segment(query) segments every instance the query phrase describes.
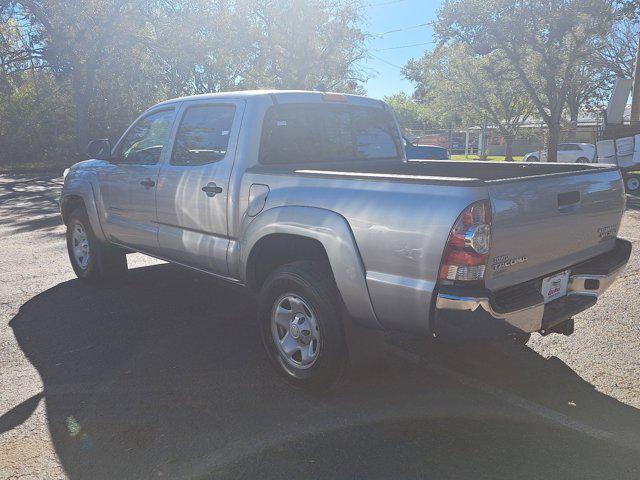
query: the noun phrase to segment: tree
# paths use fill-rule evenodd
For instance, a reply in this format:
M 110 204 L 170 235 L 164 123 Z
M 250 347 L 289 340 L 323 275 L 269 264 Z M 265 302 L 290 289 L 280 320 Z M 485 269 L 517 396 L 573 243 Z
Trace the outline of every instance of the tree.
M 94 135 L 116 137 L 143 108 L 164 99 L 189 94 L 255 88 L 316 88 L 320 83 L 331 89 L 361 92 L 366 76 L 358 64 L 365 55 L 365 35 L 361 29 L 361 1 L 331 0 L 0 0 L 0 105 L 16 89 L 35 80 L 23 72 L 45 71 L 65 101 L 71 100 L 75 129 L 70 134 L 75 140 L 75 152 L 60 152 L 72 159 L 82 152 L 89 138 Z M 19 119 L 8 116 L 5 121 L 19 123 Z
M 416 100 L 402 91 L 391 96 L 385 97 L 384 101 L 391 106 L 401 127 L 408 130 L 415 129 L 428 129 L 433 125 L 434 117 L 433 111 L 425 104 Z
M 276 88 L 314 89 L 321 85 L 330 90 L 363 93 L 362 85 L 368 77 L 359 66 L 359 62 L 366 58 L 365 40 L 366 36 L 360 27 L 362 20 L 360 12 L 363 6 L 363 1 L 331 0 L 300 1 L 296 0 L 258 0 L 255 11 L 260 26 L 262 58 L 262 81 Z
M 568 86 L 567 93 L 566 105 L 569 112 L 570 125 L 573 130 L 577 129 L 580 111 L 589 110 L 593 111 L 603 107 L 606 103 L 609 93 L 614 81 L 611 71 L 604 68 L 596 62 L 596 58 L 591 58 L 577 65 L 575 74 Z
M 623 78 L 633 78 L 636 52 L 640 35 L 640 25 L 636 17 L 625 16 L 617 22 L 606 36 L 598 41 L 594 50 L 594 56 L 593 63 L 598 67 L 610 72 L 616 77 Z
M 92 103 L 97 96 L 100 69 L 107 60 L 116 58 L 126 64 L 131 51 L 129 41 L 132 33 L 140 29 L 140 20 L 145 12 L 141 3 L 124 0 L 4 0 L 4 7 L 19 24 L 34 32 L 34 40 L 23 53 L 41 62 L 38 66 L 55 72 L 60 82 L 66 82 L 71 92 L 75 109 L 76 139 L 77 151 L 81 152 L 88 142 L 93 121 L 90 114 Z
M 616 17 L 617 11 L 609 0 L 451 0 L 440 10 L 435 32 L 441 42 L 461 42 L 469 46 L 479 55 L 488 55 L 496 51 L 501 52 L 510 64 L 534 105 L 538 114 L 549 129 L 547 148 L 549 161 L 556 161 L 561 119 L 568 93 L 576 77 L 579 65 L 591 56 L 595 39 L 603 37 L 608 33 Z
M 470 48 L 462 44 L 452 44 L 438 47 L 434 52 L 428 52 L 418 61 L 411 61 L 404 69 L 405 76 L 417 85 L 416 95 L 438 99 L 442 111 L 449 112 L 458 111 L 467 125 L 478 124 L 486 117 L 505 139 L 505 157 L 507 161 L 513 161 L 513 142 L 520 126 L 526 121 L 533 111 L 533 105 L 504 55 L 498 50 L 483 56 L 475 55 Z

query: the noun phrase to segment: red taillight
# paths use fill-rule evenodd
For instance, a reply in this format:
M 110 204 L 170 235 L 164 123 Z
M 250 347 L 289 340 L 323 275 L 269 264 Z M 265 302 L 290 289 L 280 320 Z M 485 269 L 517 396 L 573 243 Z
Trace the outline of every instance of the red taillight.
M 440 280 L 457 282 L 480 281 L 484 279 L 490 244 L 490 231 L 491 211 L 489 201 L 484 200 L 472 204 L 463 211 L 455 223 L 450 233 L 445 248 L 439 276 Z

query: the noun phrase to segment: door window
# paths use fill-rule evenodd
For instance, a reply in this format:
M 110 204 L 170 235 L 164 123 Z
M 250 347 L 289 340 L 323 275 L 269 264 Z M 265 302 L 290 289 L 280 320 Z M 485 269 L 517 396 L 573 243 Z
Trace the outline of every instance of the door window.
M 190 107 L 186 110 L 177 133 L 171 160 L 171 165 L 192 166 L 204 165 L 222 160 L 226 155 L 236 107 L 232 105 L 209 105 L 205 106 Z
M 163 149 L 166 144 L 174 118 L 174 109 L 168 109 L 148 115 L 137 122 L 129 131 L 119 146 L 118 151 L 115 157 L 117 163 L 125 164 L 148 165 L 152 165 L 158 163 Z
M 563 151 L 565 152 L 570 151 L 574 151 L 579 150 L 578 146 L 574 144 L 559 144 L 558 147 L 558 151 Z

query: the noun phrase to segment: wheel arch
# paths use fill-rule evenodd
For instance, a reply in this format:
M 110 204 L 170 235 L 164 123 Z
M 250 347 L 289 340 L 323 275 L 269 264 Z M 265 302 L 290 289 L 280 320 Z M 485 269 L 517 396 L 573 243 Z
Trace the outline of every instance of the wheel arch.
M 309 259 L 327 262 L 347 310 L 350 315 L 364 325 L 376 328 L 380 328 L 373 309 L 366 283 L 365 270 L 359 251 L 347 220 L 336 212 L 314 207 L 288 206 L 270 209 L 261 213 L 243 228 L 239 262 L 242 279 L 250 287 L 255 290 L 259 289 L 266 276 L 284 261 L 310 260 Z
M 100 241 L 106 242 L 107 240 L 100 223 L 98 213 L 95 197 L 92 185 L 87 180 L 79 180 L 69 179 L 65 184 L 60 200 L 60 209 L 63 221 L 66 224 L 71 213 L 76 207 L 83 207 L 88 215 L 93 232 Z

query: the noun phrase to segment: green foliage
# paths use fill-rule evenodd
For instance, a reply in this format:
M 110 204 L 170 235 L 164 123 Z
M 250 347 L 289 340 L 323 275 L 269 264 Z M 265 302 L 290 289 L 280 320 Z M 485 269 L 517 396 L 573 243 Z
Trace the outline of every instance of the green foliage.
M 36 162 L 41 164 L 54 163 L 60 156 L 73 149 L 74 145 L 73 128 L 73 115 L 69 96 L 58 89 L 52 76 L 41 72 L 29 72 L 21 75 L 32 77 L 28 80 L 23 78 L 21 84 L 14 89 L 11 95 L 5 95 L 0 103 L 0 164 L 19 165 L 23 163 Z
M 383 98 L 393 109 L 400 125 L 406 128 L 413 129 L 424 129 L 433 127 L 434 115 L 435 112 L 427 105 L 417 101 L 403 92 L 399 92 L 391 96 Z
M 560 123 L 568 95 L 575 85 L 579 65 L 590 58 L 598 41 L 609 33 L 619 13 L 610 0 L 448 0 L 440 11 L 435 33 L 443 43 L 461 43 L 472 49 L 477 55 L 484 56 L 499 52 L 506 58 L 536 108 L 538 116 L 549 126 L 549 159 L 555 159 L 560 127 Z
M 405 76 L 416 84 L 416 96 L 435 110 L 443 123 L 448 122 L 467 127 L 480 125 L 486 122 L 496 127 L 506 140 L 507 156 L 511 159 L 511 145 L 519 127 L 527 120 L 533 109 L 532 103 L 504 55 L 497 50 L 483 56 L 475 55 L 469 47 L 459 43 L 453 43 L 449 45 L 441 45 L 432 52 L 428 52 L 419 60 L 410 61 L 404 70 Z
M 523 123 L 531 112 L 532 106 L 523 88 L 504 57 L 500 52 L 493 52 L 485 56 L 477 56 L 467 47 L 461 44 L 439 46 L 435 51 L 426 53 L 421 59 L 409 62 L 404 71 L 405 76 L 416 84 L 416 96 L 434 107 L 445 121 L 452 121 L 461 126 L 477 126 L 485 119 L 506 134 L 514 134 L 517 127 Z
M 312 89 L 322 84 L 330 89 L 361 93 L 366 76 L 358 64 L 365 54 L 365 35 L 361 29 L 361 2 L 342 0 L 104 0 L 0 0 L 0 132 L 21 131 L 23 147 L 20 158 L 46 157 L 67 163 L 77 160 L 90 137 L 117 139 L 125 127 L 144 109 L 161 100 L 182 95 L 253 88 L 289 88 Z M 64 120 L 55 131 L 47 129 L 43 122 L 64 107 Z M 2 149 L 0 163 L 17 162 L 15 150 Z M 35 95 L 33 76 L 47 78 L 42 95 Z M 41 123 L 27 119 L 38 118 L 41 111 L 45 114 Z M 20 109 L 30 110 L 20 117 Z

